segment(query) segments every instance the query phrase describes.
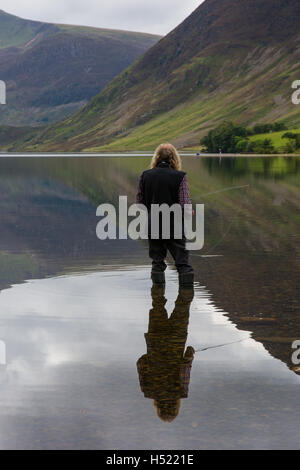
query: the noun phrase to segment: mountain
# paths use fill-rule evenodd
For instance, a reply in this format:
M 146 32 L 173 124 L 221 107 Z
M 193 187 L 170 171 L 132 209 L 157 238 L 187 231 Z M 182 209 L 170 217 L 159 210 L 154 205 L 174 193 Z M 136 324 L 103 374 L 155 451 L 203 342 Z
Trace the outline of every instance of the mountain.
M 0 79 L 5 81 L 7 85 L 7 106 L 0 106 L 0 124 L 16 126 L 38 125 L 55 122 L 65 118 L 80 108 L 107 85 L 111 80 L 159 40 L 159 36 L 141 33 L 45 23 L 22 19 L 0 10 Z
M 299 107 L 291 103 L 292 82 L 300 77 L 299 19 L 300 13 L 300 0 L 205 0 L 185 21 L 148 51 L 136 62 L 118 76 L 86 106 L 66 121 L 57 124 L 43 132 L 29 145 L 28 149 L 60 150 L 149 149 L 161 141 L 170 140 L 180 147 L 198 144 L 201 136 L 224 119 L 230 119 L 249 125 L 259 122 L 282 120 L 296 128 L 300 123 Z

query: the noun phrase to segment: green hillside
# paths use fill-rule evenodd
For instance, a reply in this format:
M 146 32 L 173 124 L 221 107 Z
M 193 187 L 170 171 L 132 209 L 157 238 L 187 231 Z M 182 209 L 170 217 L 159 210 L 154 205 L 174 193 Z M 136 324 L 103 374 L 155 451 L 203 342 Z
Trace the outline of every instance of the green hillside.
M 13 15 L 9 14 L 2 10 L 0 10 L 0 48 L 3 48 L 15 46 L 24 46 L 38 34 L 41 33 L 45 34 L 47 33 L 54 32 L 56 29 L 55 25 L 47 24 L 41 22 L 28 20 L 23 19 Z

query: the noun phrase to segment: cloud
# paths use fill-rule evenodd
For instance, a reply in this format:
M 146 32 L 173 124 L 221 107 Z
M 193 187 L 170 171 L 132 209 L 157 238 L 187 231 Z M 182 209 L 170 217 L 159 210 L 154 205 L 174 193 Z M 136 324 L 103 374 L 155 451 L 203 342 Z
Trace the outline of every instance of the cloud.
M 90 26 L 148 32 L 158 34 L 166 34 L 184 20 L 204 0 L 187 0 L 183 3 L 182 0 L 153 0 L 150 2 L 146 0 L 98 0 L 64 0 L 64 3 L 59 0 L 26 0 L 1 0 L 1 9 L 7 12 L 24 18 L 48 22 L 74 24 Z

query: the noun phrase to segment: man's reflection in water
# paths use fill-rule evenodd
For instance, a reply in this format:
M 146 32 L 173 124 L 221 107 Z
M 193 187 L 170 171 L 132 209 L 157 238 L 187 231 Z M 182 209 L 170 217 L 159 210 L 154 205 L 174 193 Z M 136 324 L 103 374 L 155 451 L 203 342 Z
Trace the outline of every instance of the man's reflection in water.
M 152 292 L 153 307 L 149 313 L 149 322 L 148 331 L 145 335 L 147 347 L 147 353 L 138 360 L 137 365 L 141 389 L 145 397 L 153 399 L 157 414 L 163 421 L 171 422 L 178 416 L 181 402 L 181 398 L 187 398 L 192 364 L 195 352 L 191 346 L 185 348 L 188 332 L 190 305 L 194 296 L 194 289 L 180 289 L 172 315 L 168 319 L 168 314 L 165 307 L 166 301 L 164 287 L 152 286 Z

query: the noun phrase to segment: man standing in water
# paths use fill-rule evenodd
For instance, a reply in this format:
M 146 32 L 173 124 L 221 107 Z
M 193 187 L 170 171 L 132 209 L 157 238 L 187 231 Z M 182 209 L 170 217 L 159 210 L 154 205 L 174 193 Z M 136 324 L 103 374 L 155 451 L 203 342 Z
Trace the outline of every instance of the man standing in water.
M 147 207 L 149 218 L 149 255 L 152 260 L 152 272 L 151 276 L 154 284 L 165 284 L 165 276 L 164 272 L 167 266 L 165 260 L 168 251 L 170 252 L 175 262 L 176 267 L 179 274 L 179 282 L 181 286 L 193 285 L 194 277 L 193 269 L 189 263 L 189 255 L 186 249 L 186 241 L 183 229 L 181 239 L 174 236 L 176 229 L 176 223 L 182 224 L 181 229 L 183 228 L 183 216 L 180 221 L 174 217 L 170 218 L 170 233 L 169 237 L 163 237 L 161 232 L 162 216 L 160 219 L 159 236 L 154 238 L 151 229 L 151 209 L 152 205 L 160 205 L 165 204 L 170 207 L 175 204 L 179 204 L 183 210 L 185 204 L 191 204 L 186 174 L 181 171 L 181 159 L 174 145 L 168 144 L 161 144 L 156 150 L 151 165 L 151 169 L 143 172 L 140 178 L 137 199 L 137 203 L 143 204 Z

